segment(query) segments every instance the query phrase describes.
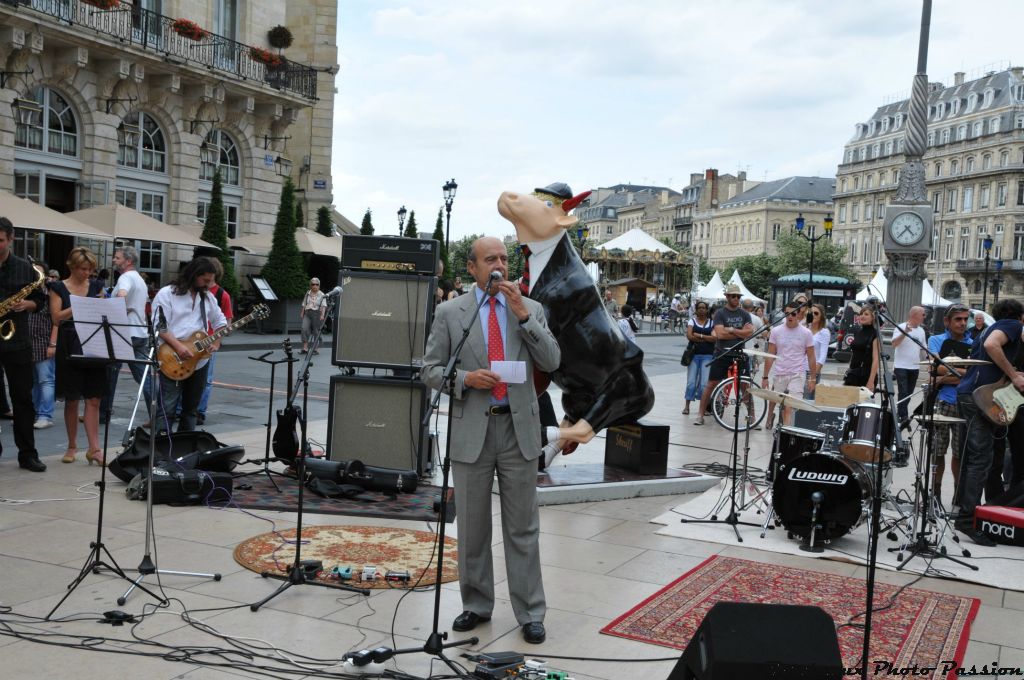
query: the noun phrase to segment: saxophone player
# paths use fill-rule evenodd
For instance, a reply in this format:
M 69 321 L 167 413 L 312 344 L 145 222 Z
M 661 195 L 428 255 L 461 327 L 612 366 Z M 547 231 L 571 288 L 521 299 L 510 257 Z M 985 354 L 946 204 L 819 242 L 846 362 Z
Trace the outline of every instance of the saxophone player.
M 0 336 L 0 363 L 5 373 L 11 394 L 14 438 L 18 451 L 19 467 L 34 472 L 44 472 L 47 466 L 40 461 L 35 447 L 33 426 L 35 415 L 32 399 L 33 369 L 28 315 L 40 307 L 45 300 L 43 291 L 36 287 L 24 298 L 12 306 L 9 313 L 0 319 L 0 323 L 8 319 L 14 323 L 13 333 L 7 340 Z M 38 276 L 28 260 L 13 254 L 14 230 L 12 222 L 7 217 L 0 217 L 0 300 L 5 300 L 35 282 Z

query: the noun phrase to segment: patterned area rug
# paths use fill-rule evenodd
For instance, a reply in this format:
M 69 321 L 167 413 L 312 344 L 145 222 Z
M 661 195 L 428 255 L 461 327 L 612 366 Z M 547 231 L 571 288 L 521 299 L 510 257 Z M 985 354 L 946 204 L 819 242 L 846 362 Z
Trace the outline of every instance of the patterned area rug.
M 325 582 L 342 583 L 368 588 L 399 588 L 434 585 L 436 578 L 436 535 L 429 532 L 397 528 L 358 526 L 311 526 L 303 528 L 302 560 L 322 560 L 324 570 L 316 578 Z M 286 574 L 294 559 L 295 529 L 281 532 L 270 532 L 247 539 L 235 548 L 234 557 L 237 562 L 249 570 L 260 573 Z M 446 536 L 442 583 L 454 581 L 458 579 L 456 540 Z M 336 567 L 351 567 L 354 578 L 350 581 L 340 581 L 330 573 Z M 408 571 L 411 579 L 407 582 L 384 580 L 384 574 L 389 571 Z M 371 581 L 363 581 L 360 576 L 365 566 L 375 566 L 381 578 Z
M 406 493 L 391 495 L 367 491 L 354 498 L 331 499 L 318 496 L 307 489 L 304 493 L 304 512 L 317 514 L 359 516 L 436 522 L 439 516 L 433 510 L 434 499 L 440 497 L 440 488 L 427 485 L 419 485 L 414 493 Z M 295 479 L 277 476 L 273 477 L 280 488 L 280 492 L 273 486 L 266 475 L 259 474 L 236 479 L 232 499 L 240 508 L 292 512 L 297 511 L 298 495 L 298 485 Z M 452 522 L 455 516 L 454 507 L 448 504 L 448 521 Z M 248 485 L 252 488 L 241 488 Z
M 720 556 L 713 556 L 601 630 L 605 634 L 623 637 L 682 650 L 686 647 L 708 610 L 718 601 L 813 605 L 823 608 L 839 626 L 864 610 L 866 583 L 860 579 Z M 876 582 L 874 597 L 876 611 L 872 618 L 870 660 L 890 662 L 896 668 L 941 666 L 944 661 L 962 662 L 968 639 L 969 627 L 978 611 L 980 600 L 910 588 L 903 590 L 888 609 L 877 611 L 891 601 L 900 586 Z M 859 666 L 863 638 L 862 629 L 844 626 L 837 631 L 844 664 L 848 669 Z M 932 673 L 915 677 L 942 678 L 941 669 Z M 863 624 L 863 617 L 858 617 L 855 622 Z

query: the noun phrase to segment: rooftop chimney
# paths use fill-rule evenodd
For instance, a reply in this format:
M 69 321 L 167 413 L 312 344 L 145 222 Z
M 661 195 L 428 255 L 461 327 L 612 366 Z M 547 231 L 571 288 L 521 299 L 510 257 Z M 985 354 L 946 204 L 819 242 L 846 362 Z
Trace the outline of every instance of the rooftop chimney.
M 702 177 L 701 173 L 691 173 L 689 182 L 691 186 L 692 185 L 696 184 L 701 181 Z
M 954 86 L 963 85 L 965 78 L 965 73 L 961 71 L 954 73 Z

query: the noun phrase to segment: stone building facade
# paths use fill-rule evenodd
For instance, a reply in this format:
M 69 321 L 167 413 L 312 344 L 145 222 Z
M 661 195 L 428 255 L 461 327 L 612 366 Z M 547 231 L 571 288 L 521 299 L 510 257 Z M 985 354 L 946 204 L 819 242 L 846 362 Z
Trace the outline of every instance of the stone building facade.
M 198 231 L 209 204 L 214 171 L 221 170 L 229 237 L 272 231 L 284 174 L 296 181 L 305 219 L 313 225 L 317 208 L 332 203 L 330 169 L 336 47 L 336 3 L 323 0 L 287 4 L 269 0 L 133 0 L 104 11 L 94 5 L 102 0 L 3 0 L 0 11 L 0 188 L 64 212 L 107 203 L 122 203 L 156 219 Z M 98 249 L 109 264 L 110 243 L 88 241 L 78 236 L 33 231 L 18 235 L 18 249 L 61 269 L 69 248 L 83 244 Z M 155 241 L 138 241 L 142 269 L 158 285 L 166 282 L 192 254 L 192 249 Z M 295 40 L 281 57 L 268 43 L 267 31 L 277 25 L 289 27 Z M 257 271 L 263 259 L 239 253 L 236 260 L 241 274 Z M 203 30 L 198 33 L 183 32 L 175 18 L 187 18 Z
M 927 191 L 932 201 L 934 216 L 933 249 L 926 265 L 928 279 L 937 292 L 947 298 L 980 307 L 985 291 L 985 257 L 989 259 L 988 303 L 994 299 L 997 285 L 1001 295 L 1024 295 L 1024 84 L 1024 68 L 1014 67 L 969 78 L 958 72 L 952 84 L 930 83 L 927 149 L 924 159 Z M 908 103 L 906 99 L 879 107 L 867 122 L 858 123 L 853 138 L 846 144 L 836 178 L 834 239 L 849 250 L 849 262 L 865 283 L 886 262 L 882 245 L 882 229 L 886 204 L 892 200 L 904 160 L 903 150 Z M 991 250 L 985 253 L 985 237 L 992 238 Z M 997 277 L 997 261 L 1002 266 Z

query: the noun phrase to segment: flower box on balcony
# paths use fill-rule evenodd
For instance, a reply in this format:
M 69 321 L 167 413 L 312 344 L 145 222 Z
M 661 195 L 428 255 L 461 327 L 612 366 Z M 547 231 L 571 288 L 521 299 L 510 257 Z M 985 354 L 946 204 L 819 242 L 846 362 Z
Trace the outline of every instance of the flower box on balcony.
M 255 47 L 250 48 L 250 55 L 253 60 L 264 65 L 271 70 L 281 69 L 285 64 L 284 58 L 266 49 Z
M 196 23 L 187 19 L 180 18 L 171 23 L 171 28 L 180 35 L 188 39 L 195 41 L 199 41 L 204 39 L 209 36 L 209 32 L 204 29 Z
M 82 0 L 83 3 L 97 8 L 103 10 L 109 10 L 116 9 L 121 4 L 119 0 Z

